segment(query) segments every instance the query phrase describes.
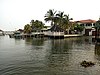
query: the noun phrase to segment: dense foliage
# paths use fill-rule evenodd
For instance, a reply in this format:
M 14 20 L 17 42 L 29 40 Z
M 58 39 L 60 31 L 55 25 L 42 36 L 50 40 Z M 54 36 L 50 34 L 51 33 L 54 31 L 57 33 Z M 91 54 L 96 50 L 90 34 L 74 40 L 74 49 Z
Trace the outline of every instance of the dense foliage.
M 45 15 L 45 19 L 44 19 L 46 22 L 49 21 L 51 22 L 51 25 L 58 25 L 62 28 L 66 30 L 67 29 L 71 26 L 69 26 L 70 24 L 70 20 L 71 20 L 73 19 L 68 17 L 70 16 L 63 13 L 65 12 L 57 11 L 56 11 L 49 9 L 51 10 L 47 11 L 47 13 Z
M 30 25 L 28 24 L 24 26 L 24 33 L 31 33 L 32 29 Z
M 44 29 L 44 23 L 41 21 L 37 20 L 33 21 L 35 20 L 31 20 L 30 24 L 31 22 L 32 31 L 41 30 L 43 27 Z
M 24 33 L 30 33 L 34 31 L 40 30 L 45 27 L 43 22 L 38 20 L 33 21 L 35 20 L 31 20 L 30 24 L 25 25 L 24 28 Z
M 76 31 L 81 32 L 84 30 L 84 26 L 80 26 L 79 24 L 76 24 L 74 28 L 74 30 L 78 30 Z

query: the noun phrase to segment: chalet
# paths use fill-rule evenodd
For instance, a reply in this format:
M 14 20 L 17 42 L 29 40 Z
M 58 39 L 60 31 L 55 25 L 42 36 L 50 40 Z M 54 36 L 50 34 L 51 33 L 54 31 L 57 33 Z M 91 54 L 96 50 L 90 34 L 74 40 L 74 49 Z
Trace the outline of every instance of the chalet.
M 83 35 L 87 35 L 86 36 L 92 35 L 92 31 L 94 31 L 94 27 L 96 22 L 95 20 L 87 19 L 88 20 L 84 20 L 76 21 L 76 24 L 77 22 L 80 26 L 84 26 L 85 28 L 83 32 L 82 31 Z

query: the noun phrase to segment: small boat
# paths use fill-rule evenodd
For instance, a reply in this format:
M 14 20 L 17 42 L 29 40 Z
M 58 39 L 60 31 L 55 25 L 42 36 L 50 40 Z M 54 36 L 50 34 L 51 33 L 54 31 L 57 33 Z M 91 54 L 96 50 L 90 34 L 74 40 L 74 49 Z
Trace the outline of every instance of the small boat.
M 9 37 L 12 38 L 21 38 L 22 36 L 20 32 L 19 31 L 15 31 L 13 34 L 9 34 Z

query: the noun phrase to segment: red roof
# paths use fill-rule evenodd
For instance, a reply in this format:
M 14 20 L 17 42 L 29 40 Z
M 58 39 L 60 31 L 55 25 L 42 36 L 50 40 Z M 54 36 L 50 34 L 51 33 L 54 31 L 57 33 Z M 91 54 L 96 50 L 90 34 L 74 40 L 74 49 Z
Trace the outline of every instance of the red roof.
M 82 20 L 76 22 L 83 23 L 96 23 L 96 20 L 86 19 L 88 20 Z

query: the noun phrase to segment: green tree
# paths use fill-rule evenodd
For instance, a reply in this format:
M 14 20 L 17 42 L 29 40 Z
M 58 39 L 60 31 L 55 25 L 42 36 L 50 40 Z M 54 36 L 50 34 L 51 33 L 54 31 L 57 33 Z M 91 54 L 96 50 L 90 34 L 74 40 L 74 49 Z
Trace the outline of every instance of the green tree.
M 99 36 L 100 34 L 100 17 L 99 20 L 96 22 L 94 27 L 96 31 L 95 36 L 96 40 Z
M 69 32 L 69 31 L 71 28 L 73 24 L 69 21 L 74 19 L 68 17 L 70 16 L 63 13 L 65 12 L 58 11 L 60 12 L 56 13 L 58 12 L 50 9 L 49 12 L 48 10 L 45 16 L 45 19 L 44 19 L 47 23 L 47 21 L 51 21 L 51 25 L 57 25 L 61 27 L 62 29 L 66 30 L 67 29 L 68 34 Z
M 37 21 L 31 20 L 31 26 L 33 31 L 42 30 L 40 29 L 44 28 L 44 23 L 42 21 L 36 20 Z
M 28 24 L 24 26 L 24 33 L 29 33 L 27 34 L 31 33 L 32 29 L 30 25 Z
M 67 29 L 68 31 L 69 34 L 69 31 L 72 25 L 70 21 L 70 20 L 74 20 L 71 18 L 69 18 L 69 15 L 64 14 L 64 12 L 59 11 L 59 13 L 55 15 L 58 17 L 59 26 L 65 30 Z
M 78 30 L 76 31 L 81 32 L 84 30 L 84 26 L 80 26 L 79 24 L 76 24 L 74 28 L 74 30 Z
M 48 10 L 44 17 L 46 18 L 44 19 L 46 22 L 51 21 L 51 25 L 54 25 L 57 19 L 57 17 L 55 15 L 57 11 L 51 10 L 50 8 L 49 12 Z
M 60 12 L 60 10 L 58 14 L 55 15 L 58 17 L 58 24 L 60 27 L 64 29 L 64 26 L 62 26 L 66 23 L 63 22 L 65 22 L 64 15 L 65 17 L 64 12 Z

